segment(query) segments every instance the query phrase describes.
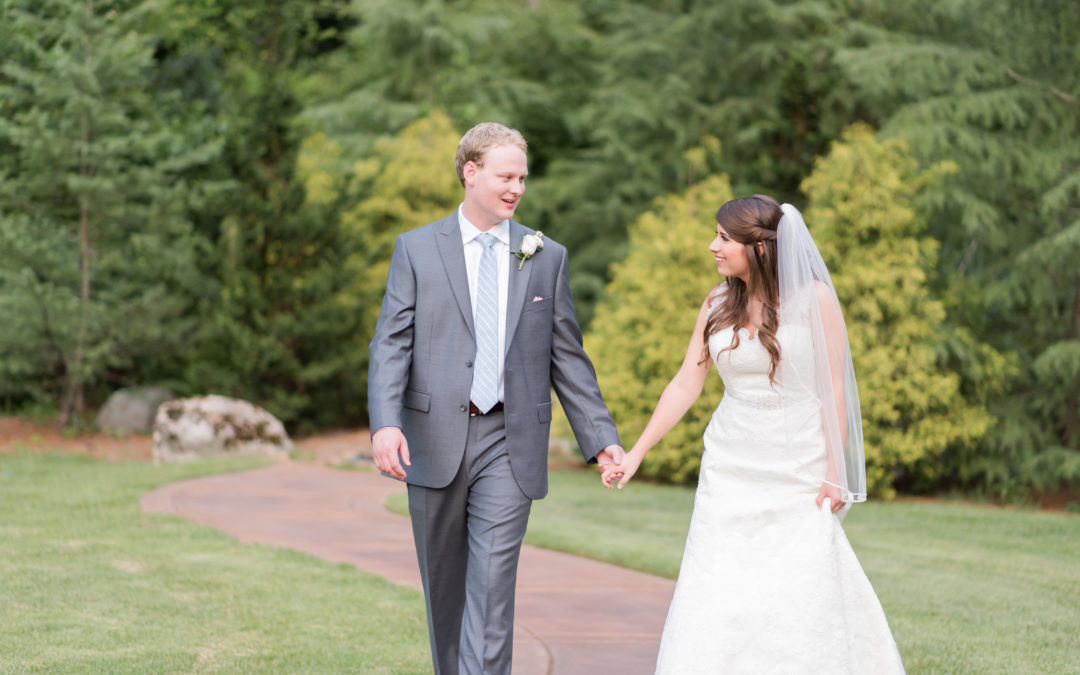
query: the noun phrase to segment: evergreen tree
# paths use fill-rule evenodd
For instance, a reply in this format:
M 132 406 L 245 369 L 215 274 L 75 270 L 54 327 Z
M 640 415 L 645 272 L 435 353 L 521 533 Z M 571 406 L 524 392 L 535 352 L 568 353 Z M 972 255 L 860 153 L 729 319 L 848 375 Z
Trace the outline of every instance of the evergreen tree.
M 0 385 L 12 403 L 59 401 L 61 420 L 66 423 L 85 408 L 87 389 L 138 370 L 140 361 L 174 349 L 191 330 L 182 315 L 191 298 L 186 289 L 199 283 L 195 259 L 201 243 L 180 215 L 185 186 L 174 182 L 180 171 L 212 157 L 212 147 L 184 148 L 181 138 L 157 112 L 157 101 L 147 93 L 154 52 L 149 38 L 138 30 L 144 12 L 137 3 L 110 3 L 102 7 L 89 0 L 50 0 L 33 4 L 5 3 L 2 27 L 5 60 L 0 69 L 0 309 L 11 327 L 0 338 Z
M 308 81 L 309 107 L 305 115 L 350 152 L 366 152 L 379 133 L 393 133 L 434 106 L 444 107 L 458 129 L 490 119 L 520 127 L 530 144 L 531 195 L 522 205 L 520 219 L 564 242 L 573 254 L 571 278 L 580 318 L 586 328 L 609 276 L 609 266 L 626 254 L 626 227 L 659 196 L 684 190 L 693 179 L 682 156 L 712 135 L 725 139 L 723 153 L 708 157 L 707 172 L 726 172 L 736 178 L 739 192 L 762 190 L 793 197 L 815 158 L 857 114 L 859 105 L 830 59 L 847 37 L 838 27 L 840 11 L 815 0 L 656 3 L 649 1 L 599 0 L 585 4 L 562 0 L 529 3 L 364 0 L 356 4 L 357 27 L 350 33 L 348 49 L 328 56 Z
M 587 323 L 611 263 L 625 255 L 626 226 L 658 196 L 684 190 L 690 177 L 682 155 L 712 135 L 724 141 L 721 153 L 710 157 L 705 171 L 730 175 L 736 194 L 767 192 L 783 199 L 794 198 L 814 159 L 857 116 L 858 104 L 830 61 L 847 36 L 836 27 L 841 15 L 827 4 L 815 1 L 731 0 L 721 3 L 592 2 L 584 12 L 588 27 L 598 34 L 596 79 L 567 112 L 568 126 L 576 134 L 574 146 L 561 151 L 540 183 L 543 228 L 562 238 L 577 255 L 572 278 Z
M 212 391 L 253 400 L 301 431 L 363 418 L 362 394 L 350 370 L 351 344 L 358 320 L 340 309 L 336 298 L 349 281 L 343 263 L 349 254 L 347 239 L 336 221 L 323 219 L 321 206 L 307 202 L 297 157 L 303 136 L 295 118 L 300 108 L 296 92 L 299 62 L 318 40 L 317 11 L 326 4 L 298 0 L 205 2 L 201 0 L 176 0 L 175 5 L 190 21 L 175 28 L 163 46 L 165 72 L 195 72 L 207 78 L 189 90 L 194 101 L 214 119 L 223 142 L 222 161 L 210 172 L 194 176 L 203 188 L 200 201 L 192 203 L 193 216 L 202 232 L 215 243 L 214 254 L 203 261 L 207 275 L 215 280 L 216 288 L 202 298 L 198 310 L 200 329 L 185 359 L 183 378 L 191 391 Z
M 929 232 L 942 242 L 939 286 L 947 290 L 952 320 L 1019 358 L 1017 374 L 993 404 L 1003 421 L 979 452 L 959 457 L 953 480 L 1011 497 L 1031 488 L 1047 490 L 1080 485 L 1080 274 L 1075 260 L 1080 259 L 1080 30 L 1080 4 L 1042 0 L 1021 4 L 968 0 L 884 5 L 869 0 L 852 6 L 853 23 L 861 25 L 865 43 L 839 53 L 836 60 L 886 138 L 904 139 L 922 164 L 951 160 L 959 169 L 927 195 L 935 208 L 930 213 Z M 961 346 L 955 356 L 961 363 L 972 360 Z M 977 387 L 979 372 L 968 372 L 964 376 Z

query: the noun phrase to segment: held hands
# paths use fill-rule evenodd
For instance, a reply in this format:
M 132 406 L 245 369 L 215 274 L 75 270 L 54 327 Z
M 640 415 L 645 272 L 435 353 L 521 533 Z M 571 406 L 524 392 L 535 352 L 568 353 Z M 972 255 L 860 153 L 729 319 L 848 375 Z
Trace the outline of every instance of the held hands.
M 399 480 L 404 480 L 406 475 L 402 465 L 411 466 L 408 444 L 400 429 L 393 427 L 385 427 L 375 432 L 372 438 L 373 456 L 377 469 Z M 605 487 L 612 488 L 610 479 L 617 471 L 621 477 L 620 466 L 627 455 L 620 445 L 611 445 L 600 451 L 596 457 Z
M 608 475 L 608 471 L 617 470 L 624 460 L 625 452 L 621 446 L 617 445 L 611 445 L 600 451 L 596 456 L 598 466 L 601 472 L 602 481 L 609 489 L 613 487 L 610 483 L 604 480 L 604 476 Z
M 643 458 L 644 454 L 634 451 L 626 453 L 619 464 L 612 464 L 602 468 L 602 474 L 601 479 L 603 484 L 609 488 L 616 487 L 621 490 L 630 480 L 638 469 Z M 616 485 L 611 484 L 614 480 Z
M 399 480 L 404 480 L 406 476 L 402 463 L 406 466 L 411 466 L 407 441 L 399 428 L 393 427 L 383 427 L 375 432 L 372 438 L 373 457 L 377 468 L 384 473 Z

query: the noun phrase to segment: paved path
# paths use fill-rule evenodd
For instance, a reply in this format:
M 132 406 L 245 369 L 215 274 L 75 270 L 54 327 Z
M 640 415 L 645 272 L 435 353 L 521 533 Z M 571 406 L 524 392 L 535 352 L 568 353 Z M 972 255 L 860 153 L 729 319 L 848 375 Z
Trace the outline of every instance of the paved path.
M 404 485 L 373 473 L 336 470 L 284 461 L 260 470 L 208 477 L 165 486 L 142 497 L 145 511 L 178 515 L 215 528 L 246 541 L 299 550 L 330 561 L 348 563 L 398 584 L 420 589 L 420 581 L 408 519 L 384 510 L 387 495 L 404 491 Z M 517 588 L 514 675 L 565 675 L 605 673 L 628 675 L 652 673 L 660 634 L 674 585 L 672 581 L 581 558 L 527 546 L 523 548 Z

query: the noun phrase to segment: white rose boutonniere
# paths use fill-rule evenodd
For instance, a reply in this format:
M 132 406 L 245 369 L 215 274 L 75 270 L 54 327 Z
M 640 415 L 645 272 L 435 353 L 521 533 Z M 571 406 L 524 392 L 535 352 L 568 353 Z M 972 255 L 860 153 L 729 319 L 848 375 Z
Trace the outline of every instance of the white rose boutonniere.
M 536 233 L 524 236 L 519 250 L 510 252 L 521 260 L 518 268 L 519 272 L 523 268 L 524 262 L 535 254 L 538 250 L 543 249 L 542 232 L 538 231 Z

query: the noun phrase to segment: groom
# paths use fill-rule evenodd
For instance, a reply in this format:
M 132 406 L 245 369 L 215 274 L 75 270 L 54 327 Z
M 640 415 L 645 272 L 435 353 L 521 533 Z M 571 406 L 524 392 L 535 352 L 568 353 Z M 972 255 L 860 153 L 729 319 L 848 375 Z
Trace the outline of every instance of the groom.
M 519 132 L 492 122 L 472 127 L 461 140 L 456 153 L 457 174 L 464 189 L 464 202 L 450 216 L 397 237 L 379 318 L 370 349 L 368 399 L 375 464 L 383 473 L 408 483 L 409 509 L 426 602 L 433 661 L 437 675 L 510 673 L 517 564 L 532 501 L 547 494 L 547 451 L 554 386 L 586 460 L 604 466 L 621 463 L 623 453 L 613 421 L 601 397 L 593 367 L 583 349 L 569 287 L 566 249 L 511 219 L 525 190 L 527 145 Z

